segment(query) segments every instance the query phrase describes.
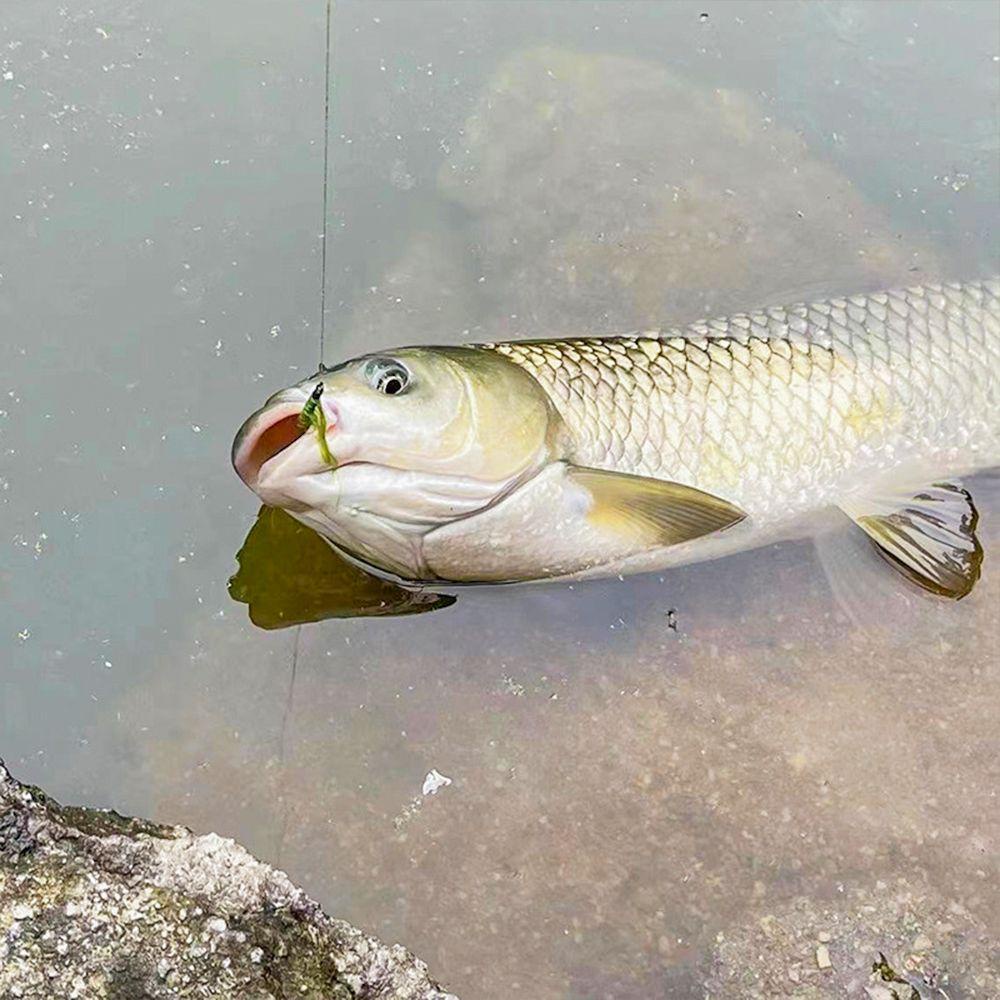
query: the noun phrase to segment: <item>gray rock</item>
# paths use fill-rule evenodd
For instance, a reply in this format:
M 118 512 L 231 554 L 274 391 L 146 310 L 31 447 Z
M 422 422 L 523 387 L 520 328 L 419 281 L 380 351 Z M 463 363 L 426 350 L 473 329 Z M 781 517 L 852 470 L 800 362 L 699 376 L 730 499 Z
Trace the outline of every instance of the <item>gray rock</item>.
M 282 873 L 258 861 L 236 843 L 212 834 L 197 837 L 184 827 L 167 827 L 101 810 L 60 806 L 39 790 L 16 782 L 0 761 L 0 998 L 156 998 L 201 997 L 265 1000 L 288 997 L 341 1000 L 456 1000 L 430 980 L 425 965 L 398 945 L 389 947 L 340 920 L 331 919 Z
M 886 214 L 872 206 L 837 169 L 813 154 L 799 135 L 772 118 L 766 105 L 744 93 L 702 87 L 650 61 L 543 46 L 516 52 L 496 69 L 438 175 L 441 194 L 466 210 L 484 281 L 480 295 L 493 300 L 495 317 L 482 320 L 497 336 L 616 334 L 817 294 L 911 283 L 925 270 L 936 273 L 936 262 L 926 247 L 904 246 Z

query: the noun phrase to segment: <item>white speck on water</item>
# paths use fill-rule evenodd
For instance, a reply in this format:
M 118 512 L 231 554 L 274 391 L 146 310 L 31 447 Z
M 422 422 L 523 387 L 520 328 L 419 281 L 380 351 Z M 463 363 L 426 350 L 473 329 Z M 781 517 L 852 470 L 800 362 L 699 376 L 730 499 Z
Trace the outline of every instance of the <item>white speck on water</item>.
M 943 186 L 950 187 L 957 192 L 964 188 L 969 182 L 971 178 L 969 174 L 961 172 L 957 172 L 953 175 L 949 174 L 935 175 L 933 179 L 937 181 Z
M 439 773 L 436 769 L 432 769 L 425 777 L 422 787 L 422 795 L 426 796 L 435 794 L 442 788 L 452 784 L 452 779 Z
M 6 81 L 12 81 L 14 78 L 14 72 L 9 70 L 3 73 L 3 79 Z
M 28 640 L 31 636 L 31 632 L 29 628 L 26 627 L 17 633 L 18 639 L 23 642 Z
M 404 160 L 396 160 L 393 164 L 390 173 L 390 181 L 394 187 L 400 190 L 407 191 L 412 189 L 416 184 L 416 180 L 412 174 L 407 170 Z
M 192 429 L 194 433 L 201 433 L 202 428 L 198 425 L 192 425 Z
M 274 324 L 270 329 L 270 336 L 273 338 L 277 338 L 281 332 L 280 324 Z

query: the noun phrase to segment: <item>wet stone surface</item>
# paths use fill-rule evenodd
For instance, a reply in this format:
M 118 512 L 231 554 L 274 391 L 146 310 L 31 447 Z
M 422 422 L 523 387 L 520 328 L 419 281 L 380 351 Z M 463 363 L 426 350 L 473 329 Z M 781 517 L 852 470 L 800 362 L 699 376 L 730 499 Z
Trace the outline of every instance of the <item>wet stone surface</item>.
M 342 921 L 331 919 L 282 873 L 263 865 L 232 841 L 213 835 L 197 837 L 182 827 L 165 827 L 96 810 L 61 807 L 38 790 L 16 783 L 0 761 L 0 998 L 34 1000 L 57 997 L 71 1000 L 202 997 L 223 1000 L 268 1000 L 289 996 L 328 1000 L 450 1000 L 429 978 L 425 966 L 401 947 L 388 947 Z

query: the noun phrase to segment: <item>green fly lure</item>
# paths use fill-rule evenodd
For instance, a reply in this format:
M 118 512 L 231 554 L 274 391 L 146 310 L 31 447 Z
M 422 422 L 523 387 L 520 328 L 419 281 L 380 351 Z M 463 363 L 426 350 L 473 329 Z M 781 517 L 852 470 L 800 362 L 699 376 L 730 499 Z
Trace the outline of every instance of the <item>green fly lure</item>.
M 325 412 L 320 402 L 324 387 L 323 383 L 318 383 L 306 403 L 298 417 L 297 421 L 299 428 L 304 431 L 312 427 L 316 432 L 321 456 L 324 462 L 334 468 L 338 464 L 329 449 L 326 437 L 327 427 Z

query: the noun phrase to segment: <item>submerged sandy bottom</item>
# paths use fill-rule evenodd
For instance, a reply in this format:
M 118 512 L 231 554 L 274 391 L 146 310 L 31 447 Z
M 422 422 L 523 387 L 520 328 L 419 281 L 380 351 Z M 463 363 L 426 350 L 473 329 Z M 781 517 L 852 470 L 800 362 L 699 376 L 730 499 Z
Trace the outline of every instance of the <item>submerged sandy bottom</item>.
M 293 686 L 234 647 L 192 696 L 168 711 L 181 723 L 174 738 L 151 748 L 159 814 L 179 816 L 199 828 L 239 830 L 255 849 L 277 860 L 337 912 L 415 949 L 463 998 L 485 1000 L 519 990 L 539 999 L 695 996 L 710 973 L 721 997 L 760 978 L 793 989 L 787 973 L 830 990 L 861 986 L 880 947 L 901 961 L 917 939 L 967 996 L 988 996 L 998 970 L 989 965 L 1000 902 L 996 876 L 998 658 L 983 653 L 982 636 L 995 630 L 1000 578 L 991 571 L 971 600 L 945 608 L 920 602 L 906 614 L 907 633 L 876 636 L 857 631 L 836 609 L 807 545 L 789 545 L 651 580 L 477 593 L 450 610 L 360 634 L 351 626 L 302 630 Z M 424 775 L 433 769 L 453 780 L 434 794 L 420 795 Z M 834 972 L 815 965 L 820 933 L 828 936 Z M 236 734 L 212 725 L 220 703 L 229 703 Z M 255 704 L 231 704 L 236 689 L 259 693 Z M 667 608 L 677 607 L 677 632 L 670 628 Z

